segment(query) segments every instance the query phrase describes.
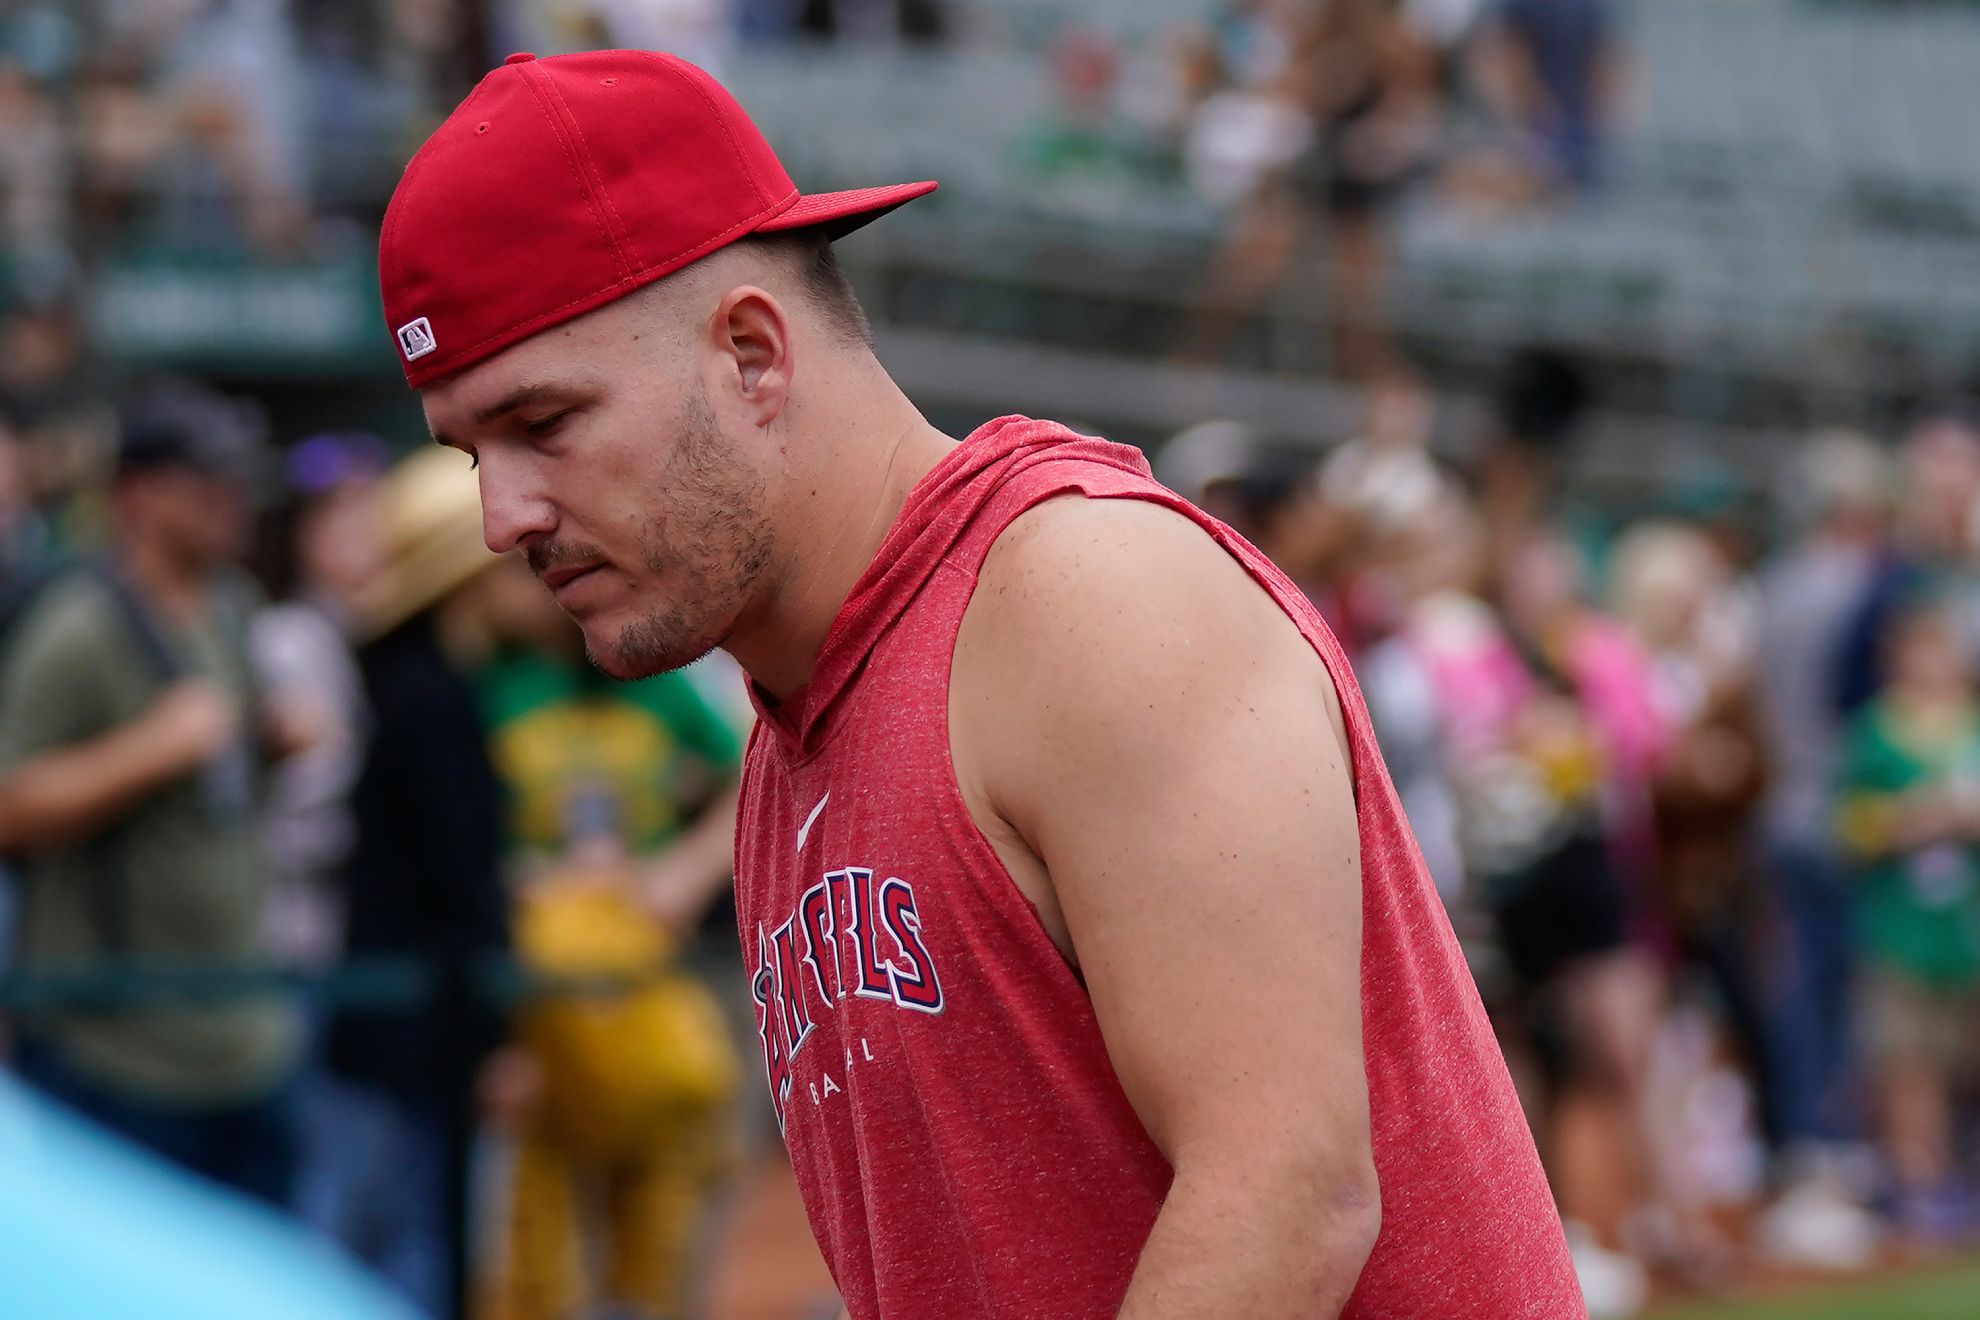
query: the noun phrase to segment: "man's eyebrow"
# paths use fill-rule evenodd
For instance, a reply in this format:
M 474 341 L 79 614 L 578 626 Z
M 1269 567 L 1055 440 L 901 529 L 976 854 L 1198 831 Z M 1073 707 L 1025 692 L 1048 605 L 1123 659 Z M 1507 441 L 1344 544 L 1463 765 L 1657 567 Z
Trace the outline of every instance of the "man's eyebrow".
M 499 400 L 478 410 L 473 418 L 476 425 L 485 425 L 524 406 L 563 392 L 564 387 L 546 383 L 538 383 L 520 386 Z
M 517 387 L 504 397 L 476 411 L 471 419 L 474 425 L 483 426 L 519 409 L 551 397 L 570 394 L 571 385 L 545 382 L 538 382 Z M 429 431 L 433 439 L 441 445 L 457 448 L 464 447 L 457 441 L 440 431 Z

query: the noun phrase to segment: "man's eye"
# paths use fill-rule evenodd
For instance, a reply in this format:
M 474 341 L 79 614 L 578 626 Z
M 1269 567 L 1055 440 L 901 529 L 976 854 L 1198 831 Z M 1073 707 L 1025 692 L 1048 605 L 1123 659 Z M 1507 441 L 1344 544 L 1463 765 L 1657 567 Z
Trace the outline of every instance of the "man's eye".
M 569 415 L 568 410 L 527 424 L 526 430 L 531 436 L 540 437 L 553 433 Z

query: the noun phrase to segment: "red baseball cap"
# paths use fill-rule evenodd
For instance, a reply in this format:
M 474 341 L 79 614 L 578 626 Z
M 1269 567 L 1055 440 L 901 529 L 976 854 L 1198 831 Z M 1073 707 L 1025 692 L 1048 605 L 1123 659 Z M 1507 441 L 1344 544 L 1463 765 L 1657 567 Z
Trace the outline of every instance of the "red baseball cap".
M 662 53 L 610 50 L 546 58 L 517 53 L 486 76 L 413 157 L 393 195 L 380 236 L 380 275 L 385 310 L 409 385 L 416 388 L 624 295 L 748 234 L 820 226 L 834 239 L 937 187 L 927 182 L 802 196 L 754 124 L 719 82 L 689 63 Z

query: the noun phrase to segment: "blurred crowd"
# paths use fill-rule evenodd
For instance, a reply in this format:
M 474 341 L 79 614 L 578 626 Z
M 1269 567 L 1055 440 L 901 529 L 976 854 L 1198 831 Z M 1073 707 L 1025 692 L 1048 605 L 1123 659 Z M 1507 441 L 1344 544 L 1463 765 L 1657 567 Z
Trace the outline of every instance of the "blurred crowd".
M 463 455 L 433 448 L 397 460 L 375 436 L 338 432 L 271 447 L 252 407 L 185 380 L 157 378 L 128 393 L 93 540 L 76 540 L 27 479 L 26 447 L 0 435 L 0 819 L 12 1067 L 42 1092 L 179 1164 L 275 1205 L 336 1239 L 432 1316 L 675 1315 L 691 1307 L 723 1179 L 769 1131 L 743 1080 L 747 1019 L 726 889 L 746 697 L 723 658 L 631 685 L 605 681 L 527 566 L 482 547 L 476 483 Z M 1980 406 L 1962 397 L 1924 408 L 1900 435 L 1812 434 L 1767 493 L 1693 481 L 1624 511 L 1594 507 L 1569 481 L 1591 387 L 1574 359 L 1534 349 L 1508 363 L 1492 425 L 1459 465 L 1429 448 L 1439 398 L 1400 373 L 1367 390 L 1363 433 L 1323 452 L 1280 447 L 1232 422 L 1197 424 L 1158 450 L 1157 475 L 1243 531 L 1313 598 L 1350 650 L 1394 780 L 1519 1083 L 1595 1314 L 1628 1315 L 1658 1286 L 1718 1290 L 1776 1271 L 1847 1271 L 1980 1243 L 1980 690 Z
M 6 589 L 0 674 L 0 848 L 8 857 L 6 943 L 17 993 L 9 1002 L 14 1070 L 45 1094 L 182 1166 L 291 1213 L 340 1242 L 429 1315 L 551 1320 L 610 1305 L 626 1316 L 686 1313 L 711 1196 L 743 1150 L 737 1045 L 703 968 L 735 999 L 745 993 L 726 899 L 740 740 L 749 716 L 739 674 L 716 661 L 635 684 L 609 684 L 584 662 L 581 638 L 520 559 L 492 557 L 482 544 L 477 484 L 464 454 L 435 448 L 395 463 L 375 436 L 317 434 L 279 453 L 266 444 L 254 409 L 187 381 L 159 379 L 129 394 L 107 483 L 100 543 L 65 543 L 17 480 L 5 488 Z M 9 434 L 0 443 L 13 473 L 24 450 Z
M 1180 46 L 1192 106 L 1183 149 L 1189 179 L 1201 194 L 1232 209 L 1223 249 L 1211 266 L 1177 346 L 1183 358 L 1220 360 L 1243 318 L 1288 281 L 1303 246 L 1317 236 L 1326 256 L 1323 275 L 1307 296 L 1323 308 L 1331 330 L 1326 359 L 1335 376 L 1371 380 L 1397 365 L 1384 308 L 1388 223 L 1409 190 L 1431 188 L 1470 204 L 1498 207 L 1568 204 L 1598 184 L 1616 51 L 1608 0 L 1402 0 L 1234 0 L 1209 30 L 1185 38 Z
M 451 450 L 408 457 L 362 431 L 271 433 L 255 407 L 183 378 L 113 379 L 87 350 L 89 273 L 111 256 L 155 248 L 302 260 L 368 241 L 403 159 L 494 57 L 619 45 L 669 49 L 719 71 L 736 42 L 962 40 L 993 6 L 925 0 L 109 0 L 91 5 L 0 4 L 0 954 L 8 1059 L 38 1089 L 185 1167 L 259 1198 L 341 1243 L 431 1317 L 691 1314 L 724 1177 L 770 1132 L 747 1069 L 747 995 L 725 893 L 740 750 L 750 717 L 740 675 L 721 658 L 634 685 L 606 683 L 532 575 L 482 548 L 474 478 Z M 1813 433 L 1765 491 L 1697 481 L 1598 508 L 1571 480 L 1592 386 L 1573 357 L 1534 349 L 1506 363 L 1492 420 L 1459 463 L 1429 445 L 1440 400 L 1410 369 L 1380 310 L 1391 217 L 1425 189 L 1481 207 L 1570 208 L 1601 185 L 1621 66 L 1610 0 L 1229 0 L 1208 23 L 1161 27 L 1152 55 L 1096 29 L 1061 23 L 1043 43 L 1056 99 L 1023 149 L 1036 176 L 1169 171 L 1228 215 L 1223 239 L 1174 330 L 1173 359 L 1220 362 L 1271 299 L 1325 308 L 1325 367 L 1365 387 L 1362 433 L 1319 454 L 1216 420 L 1189 428 L 1156 454 L 1158 476 L 1247 535 L 1311 596 L 1349 648 L 1400 794 L 1519 1082 L 1595 1313 L 1628 1315 L 1656 1285 L 1717 1290 L 1774 1270 L 1849 1270 L 1980 1242 L 1980 401 L 1950 397 L 1891 434 Z
M 1458 930 L 1539 1139 L 1593 1313 L 1630 1314 L 1655 1282 L 1716 1289 L 1778 1269 L 1844 1270 L 1980 1241 L 1974 1157 L 1980 1056 L 1980 795 L 1973 786 L 1980 731 L 1980 408 L 1968 397 L 1925 408 L 1897 438 L 1820 431 L 1798 449 L 1767 500 L 1676 486 L 1618 521 L 1573 499 L 1562 483 L 1589 387 L 1572 360 L 1531 350 L 1509 364 L 1493 429 L 1461 470 L 1427 450 L 1435 399 L 1398 376 L 1370 391 L 1365 432 L 1322 456 L 1273 449 L 1234 423 L 1202 423 L 1161 450 L 1157 473 L 1244 531 L 1310 594 L 1351 650 L 1397 789 Z
M 941 0 L 297 0 L 0 0 L 0 402 L 48 461 L 67 467 L 47 484 L 101 486 L 116 428 L 99 401 L 124 364 L 102 361 L 99 350 L 124 327 L 101 324 L 106 271 L 149 265 L 207 274 L 347 264 L 364 268 L 390 193 L 411 153 L 489 68 L 513 49 L 547 54 L 614 46 L 671 51 L 720 73 L 738 41 L 940 40 L 948 26 Z M 246 314 L 226 303 L 188 305 L 183 298 L 150 312 L 167 354 L 217 348 L 199 367 L 254 372 L 258 345 L 224 336 Z M 307 378 L 351 369 L 351 363 L 282 363 Z
M 1620 25 L 1607 0 L 1227 0 L 1206 24 L 1171 24 L 1140 48 L 1092 27 L 1063 27 L 1045 52 L 1057 91 L 1055 118 L 1029 145 L 1035 172 L 1105 176 L 1109 166 L 1150 178 L 1170 169 L 1226 217 L 1220 248 L 1187 301 L 1171 350 L 1180 361 L 1220 362 L 1230 356 L 1249 319 L 1276 311 L 1328 326 L 1317 364 L 1339 378 L 1371 380 L 1398 364 L 1384 304 L 1391 229 L 1399 208 L 1421 195 L 1479 213 L 1571 207 L 1601 185 L 1608 132 L 1619 108 Z

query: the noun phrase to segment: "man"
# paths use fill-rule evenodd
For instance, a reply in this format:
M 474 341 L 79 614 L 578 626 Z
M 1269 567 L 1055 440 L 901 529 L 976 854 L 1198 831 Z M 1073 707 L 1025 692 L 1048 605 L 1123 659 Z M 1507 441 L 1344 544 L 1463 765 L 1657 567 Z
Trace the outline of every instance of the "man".
M 1850 1196 L 1852 1074 L 1849 1045 L 1853 910 L 1852 877 L 1835 830 L 1836 790 L 1846 728 L 1836 694 L 1856 624 L 1888 559 L 1894 472 L 1886 452 L 1869 438 L 1846 432 L 1816 434 L 1797 457 L 1788 507 L 1804 524 L 1760 575 L 1757 671 L 1768 678 L 1755 688 L 1769 782 L 1760 807 L 1759 838 L 1784 952 L 1772 965 L 1767 1102 L 1781 1148 L 1783 1193 L 1762 1221 L 1760 1239 L 1777 1259 L 1835 1267 L 1871 1258 L 1878 1227 Z
M 883 371 L 827 242 L 934 185 L 801 198 L 741 109 L 707 76 L 665 56 L 609 51 L 542 61 L 513 55 L 454 114 L 409 166 L 386 219 L 380 263 L 388 317 L 436 438 L 477 458 L 489 547 L 522 550 L 615 677 L 661 672 L 722 646 L 751 674 L 760 720 L 745 761 L 737 898 L 767 1071 L 811 1219 L 852 1317 L 1577 1316 L 1583 1312 L 1537 1158 L 1455 942 L 1404 824 L 1341 652 L 1298 592 L 1237 537 L 1153 483 L 1138 453 L 1023 418 L 995 422 L 959 445 L 930 427 Z
M 245 641 L 253 587 L 230 563 L 247 531 L 246 489 L 259 441 L 226 401 L 181 388 L 146 398 L 125 429 L 112 496 L 117 547 L 106 565 L 72 571 L 46 588 L 19 622 L 0 675 L 0 848 L 21 857 L 25 891 L 20 953 L 24 971 L 69 966 L 220 965 L 254 956 L 267 877 L 257 850 L 255 708 Z M 19 1065 L 28 1078 L 89 1116 L 197 1171 L 276 1203 L 286 1201 L 293 1152 L 279 1094 L 296 1058 L 298 1032 L 287 1003 L 269 995 L 69 1007 L 27 1020 Z

